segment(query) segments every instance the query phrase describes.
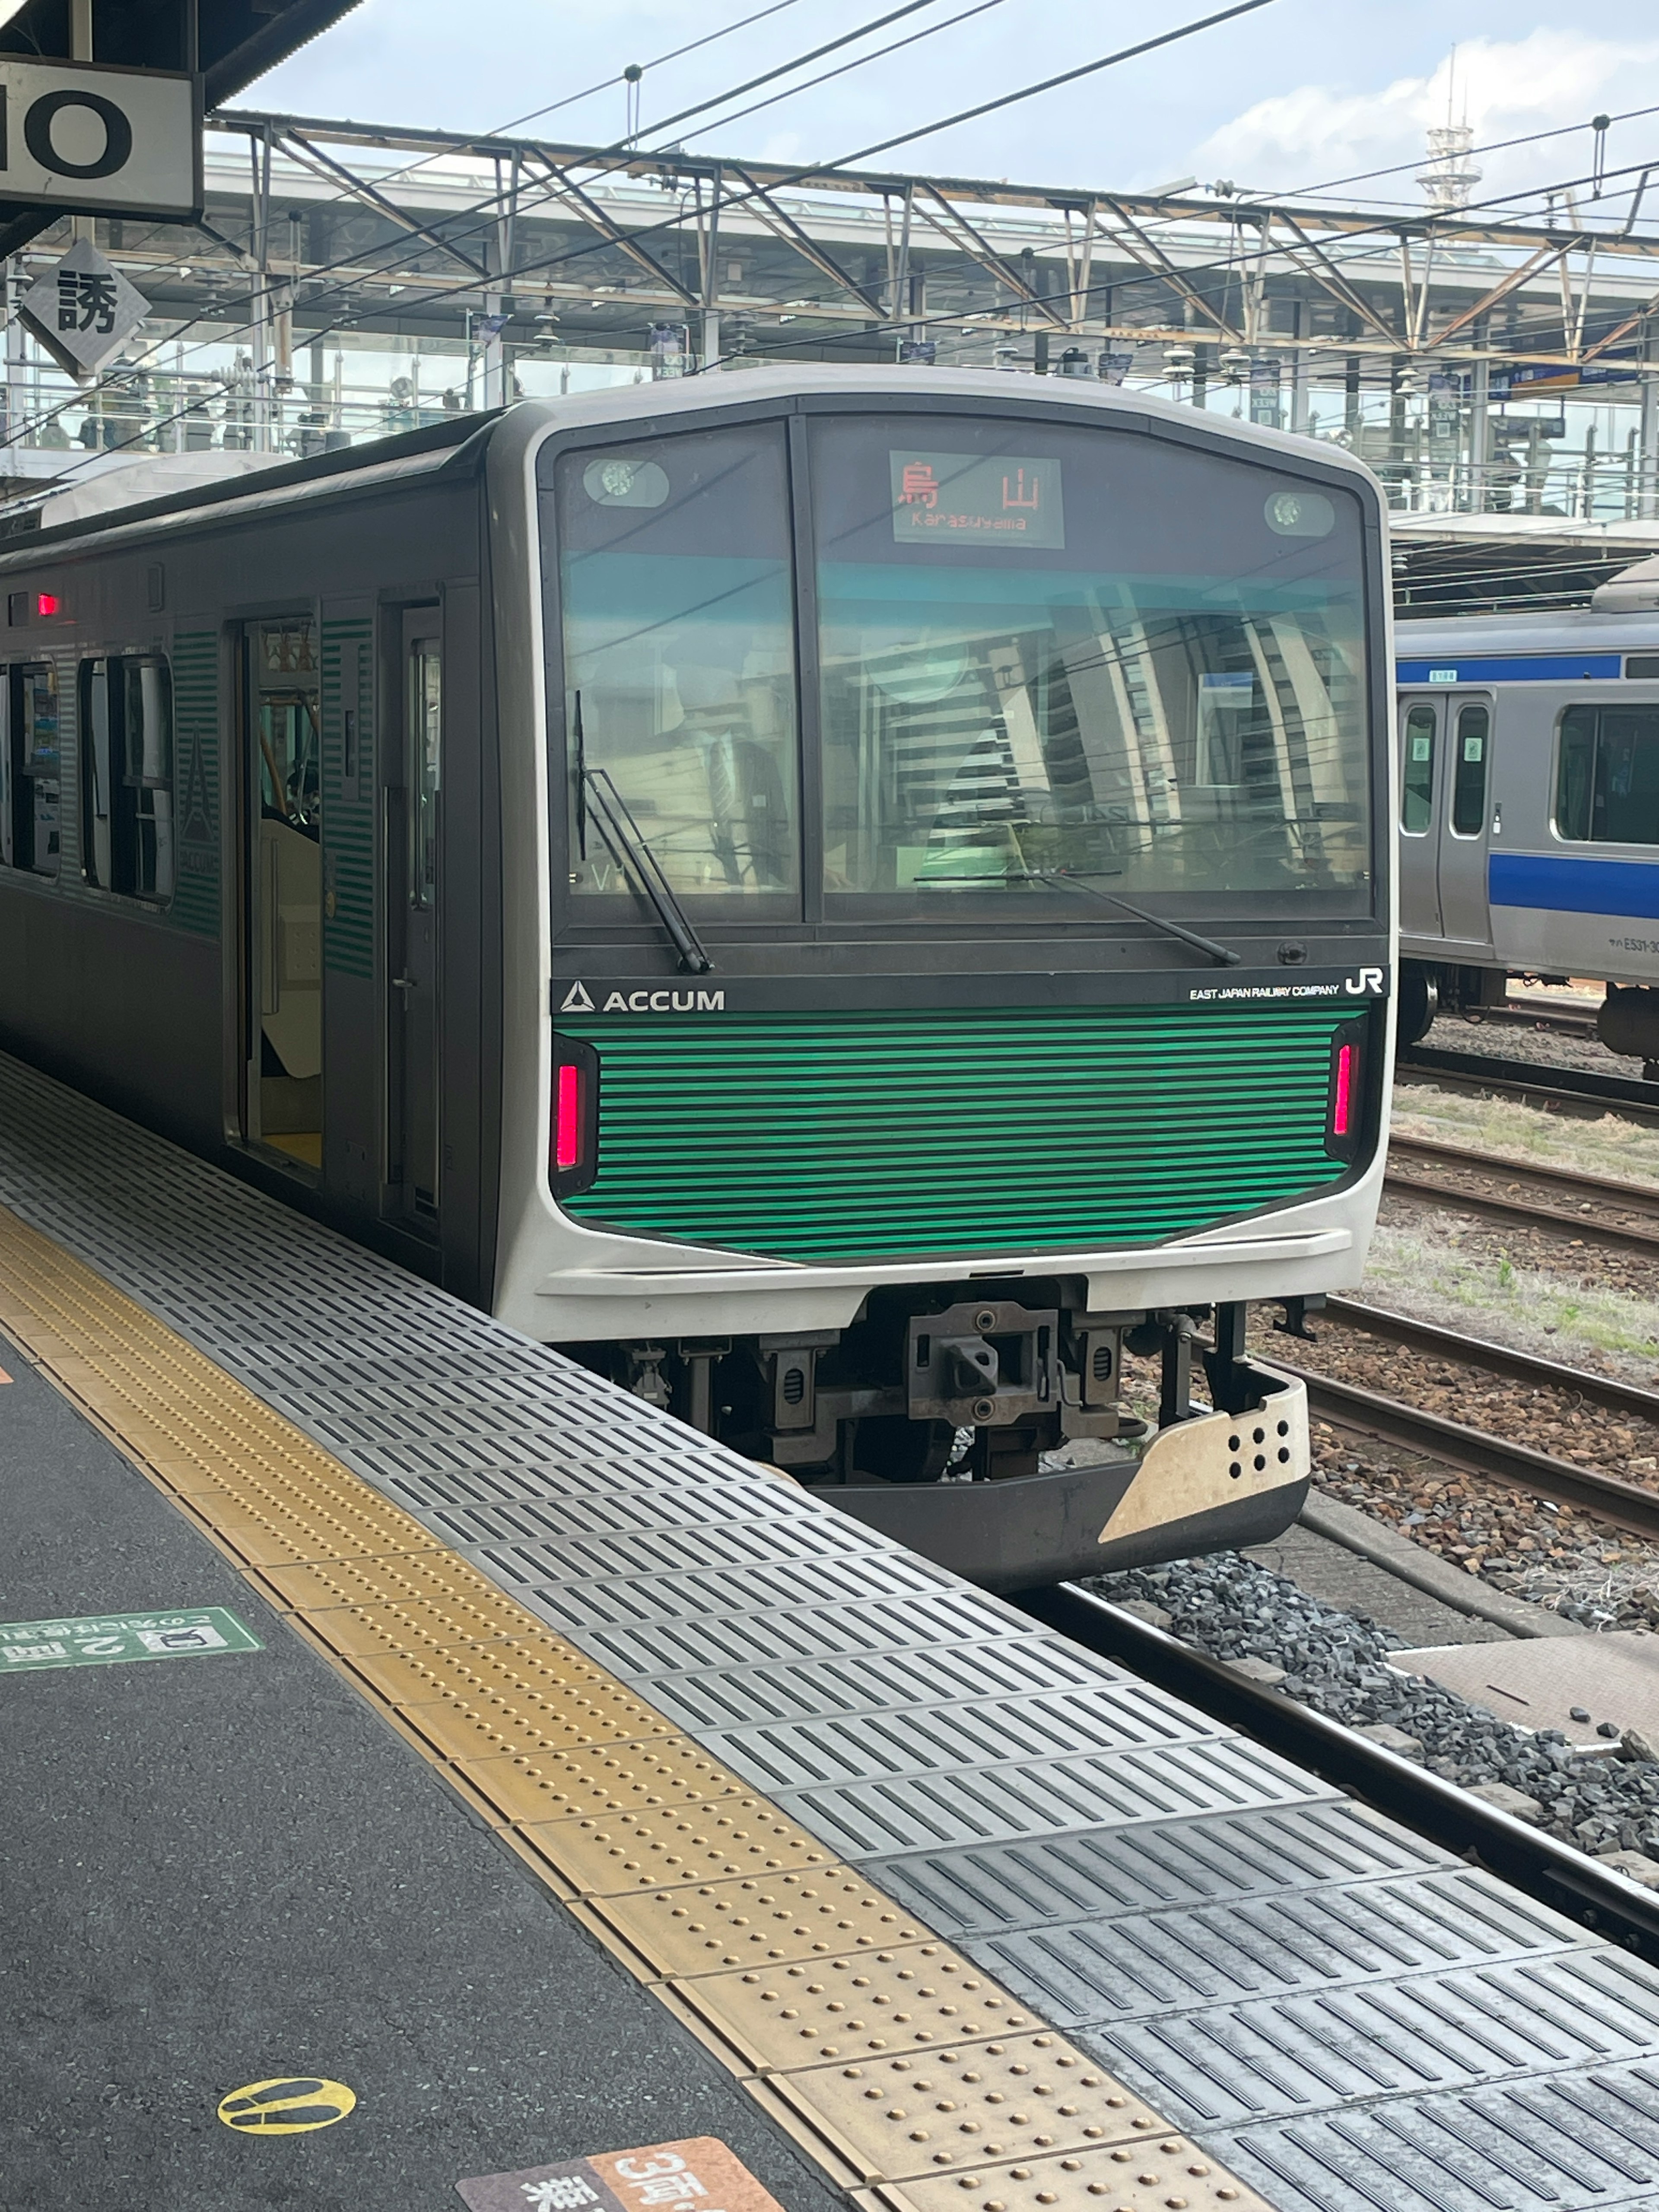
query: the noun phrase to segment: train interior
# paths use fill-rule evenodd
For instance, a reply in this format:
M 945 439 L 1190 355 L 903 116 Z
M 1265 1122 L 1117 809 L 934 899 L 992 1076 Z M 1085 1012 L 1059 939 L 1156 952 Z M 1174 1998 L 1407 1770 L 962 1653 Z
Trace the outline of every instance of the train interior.
M 250 787 L 259 800 L 251 820 L 249 945 L 256 1016 L 247 1083 L 247 1136 L 320 1173 L 322 1164 L 322 928 L 320 674 L 314 621 L 308 615 L 252 623 L 245 633 Z

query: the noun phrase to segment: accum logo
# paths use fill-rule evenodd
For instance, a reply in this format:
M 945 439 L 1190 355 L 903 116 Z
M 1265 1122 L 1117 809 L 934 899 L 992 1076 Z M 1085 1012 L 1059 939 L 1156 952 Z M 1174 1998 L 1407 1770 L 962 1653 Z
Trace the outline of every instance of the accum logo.
M 636 989 L 625 993 L 614 989 L 607 994 L 601 1007 L 597 1007 L 585 984 L 579 981 L 574 983 L 561 1003 L 559 1011 L 563 1013 L 693 1013 L 723 1012 L 726 1009 L 725 989 Z

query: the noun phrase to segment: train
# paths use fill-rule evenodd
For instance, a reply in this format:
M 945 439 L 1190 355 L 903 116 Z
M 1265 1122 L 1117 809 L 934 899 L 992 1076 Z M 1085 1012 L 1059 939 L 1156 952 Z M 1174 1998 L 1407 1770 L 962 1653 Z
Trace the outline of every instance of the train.
M 1659 1080 L 1659 559 L 1644 559 L 1598 586 L 1585 610 L 1464 616 L 1397 624 L 1401 1043 L 1419 1042 L 1440 1012 L 1504 1004 L 1510 977 L 1605 984 L 1596 1028 L 1609 1050 L 1644 1059 L 1645 1075 Z
M 988 1588 L 1012 1589 L 1275 1536 L 1296 1515 L 1310 1477 L 1305 1393 L 1245 1342 L 1253 1301 L 1291 1327 L 1362 1270 L 1381 1183 L 1395 994 L 1387 521 L 1376 480 L 1340 450 L 1077 380 L 928 368 L 790 364 L 532 402 L 136 501 L 90 484 L 0 538 L 8 646 L 0 690 L 0 1047 L 429 1278 L 510 1326 Z

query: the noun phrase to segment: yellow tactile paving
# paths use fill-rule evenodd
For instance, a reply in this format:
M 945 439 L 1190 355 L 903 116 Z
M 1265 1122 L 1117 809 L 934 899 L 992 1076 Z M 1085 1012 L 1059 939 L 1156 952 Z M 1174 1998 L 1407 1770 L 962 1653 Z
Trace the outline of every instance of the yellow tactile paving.
M 834 1864 L 826 1869 L 700 1884 L 693 1890 L 655 1890 L 602 1900 L 596 1908 L 651 1966 L 664 1975 L 694 1975 L 727 1967 L 779 1966 L 925 1939 L 931 1934 L 855 1873 Z
M 784 2072 L 834 2060 L 865 2060 L 951 2045 L 958 2040 L 1000 2038 L 1042 2030 L 1044 2024 L 951 1945 L 933 1938 L 920 1943 L 790 1966 L 684 1978 L 680 1992 L 759 2069 Z
M 495 1607 L 470 1604 L 463 1609 L 451 1601 L 419 1600 L 410 1602 L 329 1607 L 329 1640 L 339 1652 L 350 1657 L 355 1667 L 360 1661 L 383 1660 L 416 1668 L 444 1653 L 471 1660 L 490 1645 L 510 1644 L 525 1634 L 523 1613 L 506 1599 Z M 396 1701 L 395 1691 L 382 1691 Z
M 812 2069 L 780 2076 L 771 2085 L 782 2099 L 802 2113 L 868 2182 L 976 2172 L 982 2165 L 1133 2142 L 1163 2126 L 1157 2116 L 1051 2032 L 997 2041 Z
M 687 1811 L 629 1812 L 606 1817 L 523 1824 L 522 1833 L 565 1878 L 589 1894 L 604 1897 L 749 1874 L 769 1875 L 787 1869 L 825 1868 L 836 1863 L 825 1846 L 762 1797 L 739 1793 Z M 747 1786 L 733 1777 L 733 1792 L 744 1792 Z
M 773 1804 L 161 1322 L 52 1242 L 0 1207 L 0 1324 L 359 1688 L 629 1966 L 749 2083 L 753 2095 L 872 2212 L 1267 2212 L 1266 2206 L 951 1946 L 923 1929 Z
M 623 1813 L 696 1807 L 731 1798 L 739 1786 L 729 1771 L 680 1740 L 654 1745 L 630 1745 L 614 1749 L 592 1747 L 566 1758 L 457 1759 L 458 1770 L 476 1792 L 511 1823 L 536 1826 L 574 1818 L 605 1818 Z M 443 1739 L 428 1728 L 428 1707 L 405 1715 L 410 1724 L 441 1750 Z
M 434 1644 L 429 1656 L 404 1648 L 351 1652 L 352 1665 L 381 1696 L 404 1709 L 469 1701 L 499 1701 L 513 1712 L 530 1714 L 565 1744 L 624 1741 L 677 1734 L 661 1716 L 575 1654 L 568 1664 L 510 1642 L 463 1650 L 452 1641 L 444 1652 L 444 1667 L 434 1664 L 440 1648 Z
M 1071 2212 L 1087 2206 L 1091 2212 L 1262 2212 L 1263 2200 L 1184 2136 L 1164 2134 L 1150 2142 L 1018 2160 L 1002 2167 L 982 2164 L 968 2172 L 877 2184 L 866 2199 L 897 2212 Z
M 432 1551 L 419 1558 L 382 1555 L 375 1559 L 308 1564 L 264 1571 L 261 1577 L 291 1609 L 319 1616 L 337 1607 L 390 1607 L 422 1602 L 447 1601 L 457 1620 L 510 1620 L 513 1635 L 552 1634 L 465 1562 L 443 1551 Z

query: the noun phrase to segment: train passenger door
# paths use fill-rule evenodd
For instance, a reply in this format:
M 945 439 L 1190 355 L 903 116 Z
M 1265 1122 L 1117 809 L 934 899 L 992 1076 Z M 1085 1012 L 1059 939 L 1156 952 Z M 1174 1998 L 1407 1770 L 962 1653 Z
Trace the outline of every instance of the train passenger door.
M 322 1164 L 323 1043 L 320 676 L 315 621 L 308 615 L 251 622 L 244 630 L 245 787 L 247 794 L 247 1060 L 244 1127 L 246 1137 L 319 1174 Z
M 392 1212 L 407 1225 L 431 1235 L 437 1227 L 440 1191 L 439 1064 L 441 1044 L 439 976 L 443 728 L 442 654 L 439 608 L 421 607 L 403 611 L 398 703 L 401 725 L 397 751 L 386 749 L 401 781 L 388 788 L 386 832 L 389 1128 L 388 1177 Z
M 1438 884 L 1438 786 L 1442 746 L 1442 702 L 1431 696 L 1402 700 L 1400 711 L 1401 756 L 1400 836 L 1398 841 L 1401 935 L 1406 938 L 1437 939 L 1442 932 Z
M 1493 716 L 1491 697 L 1452 695 L 1441 703 L 1444 733 L 1440 829 L 1437 842 L 1437 888 L 1443 933 L 1450 945 L 1490 951 L 1492 943 L 1487 878 Z

